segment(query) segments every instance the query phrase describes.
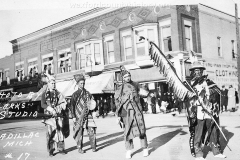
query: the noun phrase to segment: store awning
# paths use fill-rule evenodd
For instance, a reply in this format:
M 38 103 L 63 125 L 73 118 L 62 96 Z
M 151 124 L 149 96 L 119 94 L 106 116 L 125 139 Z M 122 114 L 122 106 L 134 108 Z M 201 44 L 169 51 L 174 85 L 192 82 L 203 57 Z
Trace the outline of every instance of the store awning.
M 108 93 L 113 93 L 114 91 L 114 74 L 112 73 L 106 73 L 102 74 L 99 74 L 101 75 L 91 77 L 91 78 L 86 80 L 85 87 L 91 94 L 95 94 Z
M 151 82 L 164 81 L 167 79 L 159 72 L 159 68 L 154 66 L 155 67 L 148 68 L 144 68 L 132 70 L 131 71 L 130 69 L 131 77 L 132 80 L 140 83 L 145 82 Z
M 103 74 L 99 74 L 101 75 L 94 76 L 88 79 L 86 79 L 85 86 L 86 90 L 87 90 L 92 94 L 112 93 L 114 92 L 114 81 L 113 83 L 114 78 L 114 74 L 112 73 L 105 73 Z M 77 88 L 75 80 L 71 80 L 66 87 L 61 93 L 66 97 L 68 97 L 72 95 L 77 89 Z
M 72 80 L 70 80 L 68 84 L 67 83 L 67 87 L 66 85 L 65 88 L 61 93 L 66 97 L 72 96 L 72 95 L 77 89 L 76 82 L 73 78 Z
M 30 94 L 22 94 L 21 96 L 17 95 L 13 96 L 9 102 L 12 103 L 21 102 L 21 103 L 25 102 L 29 102 L 31 99 L 29 95 Z
M 66 90 L 73 85 L 74 82 L 73 81 L 75 80 L 71 79 L 69 80 L 68 80 L 56 82 L 56 89 L 60 92 L 62 93 L 66 91 L 64 90 Z
M 47 86 L 48 85 L 44 85 L 40 90 L 33 95 L 31 100 L 34 101 L 41 101 L 42 95 L 42 94 L 45 90 Z

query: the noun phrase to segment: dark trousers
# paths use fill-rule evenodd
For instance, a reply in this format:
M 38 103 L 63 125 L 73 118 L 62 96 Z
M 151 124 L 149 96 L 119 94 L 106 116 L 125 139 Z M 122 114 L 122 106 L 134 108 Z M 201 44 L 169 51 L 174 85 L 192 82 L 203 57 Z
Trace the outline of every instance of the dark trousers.
M 222 98 L 221 105 L 221 111 L 223 111 L 225 106 L 225 112 L 226 110 L 227 112 L 228 99 L 224 98 L 223 100 Z
M 196 157 L 203 157 L 202 144 L 203 143 L 204 143 L 206 133 L 209 132 L 208 135 L 210 134 L 209 141 L 210 146 L 214 155 L 220 154 L 221 153 L 220 148 L 219 138 L 220 134 L 218 129 L 217 128 L 217 127 L 211 119 L 207 119 L 201 120 L 198 119 L 197 121 L 197 125 L 195 127 L 195 131 L 194 144 Z
M 92 149 L 96 149 L 96 128 L 94 127 L 88 127 L 87 131 L 88 133 L 89 138 L 91 147 Z M 82 135 L 77 143 L 77 147 L 80 149 L 84 148 L 83 147 L 83 141 L 84 129 L 82 129 Z
M 225 105 L 221 104 L 221 111 L 225 110 L 224 109 L 224 107 L 226 112 L 227 110 L 227 105 Z

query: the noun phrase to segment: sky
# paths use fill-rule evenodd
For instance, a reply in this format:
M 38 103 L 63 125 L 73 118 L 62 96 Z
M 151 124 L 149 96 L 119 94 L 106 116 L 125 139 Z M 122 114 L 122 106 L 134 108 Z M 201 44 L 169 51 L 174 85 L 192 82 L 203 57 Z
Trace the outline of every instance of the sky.
M 240 16 L 240 0 L 175 0 L 125 0 L 117 1 L 103 0 L 99 1 L 95 0 L 0 0 L 0 58 L 7 56 L 12 54 L 12 47 L 10 41 L 28 34 L 63 20 L 79 14 L 86 11 L 96 7 L 111 7 L 134 6 L 138 5 L 142 6 L 147 5 L 152 5 L 152 6 L 160 4 L 163 5 L 177 5 L 184 4 L 182 5 L 190 4 L 188 5 L 201 3 L 224 12 L 233 15 L 235 14 L 235 8 L 234 4 L 237 3 L 238 5 L 239 18 Z

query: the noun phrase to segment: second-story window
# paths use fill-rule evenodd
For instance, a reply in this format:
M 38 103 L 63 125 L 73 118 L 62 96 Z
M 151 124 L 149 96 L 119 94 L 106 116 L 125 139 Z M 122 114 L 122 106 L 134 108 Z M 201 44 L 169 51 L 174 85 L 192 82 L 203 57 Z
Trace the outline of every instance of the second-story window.
M 106 45 L 106 49 L 107 55 L 106 53 L 107 57 L 107 63 L 110 64 L 115 62 L 114 47 L 114 37 L 113 35 L 109 35 L 104 37 L 104 41 Z
M 53 53 L 49 53 L 51 54 L 43 55 L 42 58 L 42 69 L 43 73 L 46 73 L 51 75 L 54 74 L 54 70 L 52 69 L 54 69 L 53 60 Z
M 36 76 L 38 72 L 38 67 L 37 58 L 32 58 L 34 59 L 29 59 L 28 62 L 28 76 L 31 77 L 36 77 Z
M 78 48 L 77 51 L 77 57 L 79 66 L 78 64 L 77 67 L 78 69 L 82 69 L 85 68 L 86 62 L 85 61 L 84 48 Z
M 162 47 L 161 48 L 163 52 L 173 51 L 172 50 L 172 44 L 171 29 L 171 19 L 166 19 L 168 20 L 163 20 L 159 22 L 161 37 L 161 42 L 162 46 L 161 44 Z
M 59 57 L 58 55 L 58 73 L 63 73 L 72 71 L 71 70 L 71 61 L 72 57 L 71 55 L 70 48 L 66 49 L 60 50 L 58 52 Z
M 83 69 L 86 67 L 90 67 L 99 65 L 103 65 L 103 55 L 102 46 L 102 42 L 103 41 L 99 40 L 92 39 L 90 40 L 76 44 L 77 56 L 76 54 L 77 69 Z
M 15 77 L 19 80 L 17 81 L 22 81 L 24 78 L 24 62 L 22 61 L 15 64 Z
M 218 56 L 221 57 L 222 57 L 222 50 L 221 45 L 222 47 L 221 42 L 221 37 L 217 37 L 217 48 Z
M 158 38 L 157 23 L 148 23 L 133 27 L 134 33 L 138 34 L 133 36 L 136 38 L 134 38 L 135 42 L 134 45 L 135 47 L 135 51 L 136 59 L 142 60 L 143 59 L 149 58 L 148 54 L 150 45 L 148 41 L 142 39 L 141 41 L 139 38 L 141 36 L 145 37 L 143 38 L 148 38 L 149 40 L 153 42 L 157 45 L 158 45 Z
M 185 39 L 185 49 L 186 51 L 193 50 L 192 34 L 192 22 L 187 20 L 184 20 L 184 25 Z
M 9 76 L 10 70 L 9 69 L 5 69 L 4 71 L 5 75 L 5 79 L 7 82 L 7 84 L 10 84 L 10 74 Z
M 233 40 L 231 40 L 232 50 L 232 58 L 235 59 L 237 58 L 236 50 L 235 47 L 236 49 L 235 41 Z
M 94 43 L 94 53 L 95 65 L 100 65 L 101 63 L 101 56 L 100 43 Z
M 86 67 L 88 67 L 92 65 L 91 52 L 91 44 L 87 44 L 86 46 L 85 44 L 85 51 L 86 63 Z
M 1 85 L 1 84 L 3 80 L 3 70 L 0 70 L 0 87 Z
M 126 30 L 128 31 L 123 31 L 121 34 L 122 38 L 123 50 L 125 58 L 125 60 L 129 60 L 134 58 L 133 54 L 132 41 L 132 31 L 130 30 Z

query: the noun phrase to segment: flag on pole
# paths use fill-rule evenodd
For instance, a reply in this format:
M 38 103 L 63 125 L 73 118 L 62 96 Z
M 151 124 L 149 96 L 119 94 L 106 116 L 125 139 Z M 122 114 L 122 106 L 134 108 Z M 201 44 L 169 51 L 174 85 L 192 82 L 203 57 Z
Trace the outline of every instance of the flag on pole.
M 150 47 L 149 51 L 149 55 L 154 62 L 154 65 L 160 68 L 161 72 L 163 73 L 167 80 L 167 82 L 173 89 L 173 90 L 177 97 L 183 101 L 186 97 L 189 98 L 190 98 L 196 95 L 195 92 L 189 90 L 187 86 L 181 81 L 177 74 L 175 69 L 172 64 L 166 57 L 162 52 L 157 46 L 155 43 L 151 42 L 149 42 L 151 46 Z

